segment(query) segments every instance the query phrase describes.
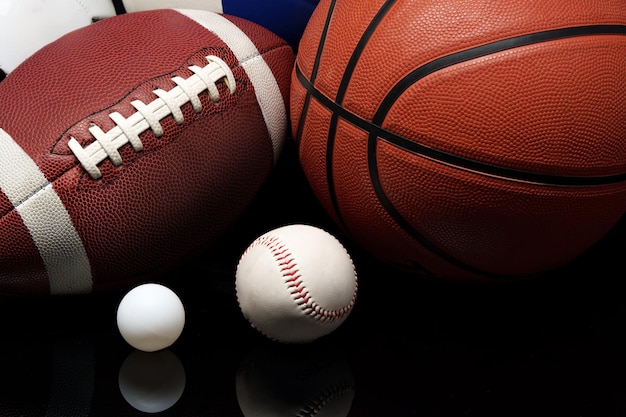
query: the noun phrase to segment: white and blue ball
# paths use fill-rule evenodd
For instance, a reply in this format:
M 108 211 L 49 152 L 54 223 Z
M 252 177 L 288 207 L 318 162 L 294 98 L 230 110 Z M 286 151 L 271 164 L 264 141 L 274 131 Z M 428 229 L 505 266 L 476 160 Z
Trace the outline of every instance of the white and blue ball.
M 40 48 L 69 32 L 114 15 L 139 11 L 168 8 L 194 9 L 205 10 L 242 17 L 265 27 L 284 39 L 296 50 L 303 32 L 319 0 L 0 0 L 0 79 L 1 80 L 21 63 Z
M 111 0 L 0 0 L 0 71 L 5 74 L 9 74 L 23 61 L 42 47 L 71 31 L 116 14 L 114 6 Z

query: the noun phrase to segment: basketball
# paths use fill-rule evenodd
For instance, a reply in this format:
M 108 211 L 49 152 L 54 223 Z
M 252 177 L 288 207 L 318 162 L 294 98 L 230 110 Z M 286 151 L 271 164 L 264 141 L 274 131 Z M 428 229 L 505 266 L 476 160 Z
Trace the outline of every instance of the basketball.
M 333 220 L 368 253 L 386 263 L 416 275 L 464 281 L 507 281 L 535 277 L 571 262 L 605 236 L 621 217 L 626 206 L 626 5 L 623 0 L 584 1 L 514 0 L 499 3 L 469 0 L 384 1 L 380 0 L 322 0 L 312 15 L 303 34 L 292 75 L 291 102 L 292 131 L 300 164 L 312 191 Z

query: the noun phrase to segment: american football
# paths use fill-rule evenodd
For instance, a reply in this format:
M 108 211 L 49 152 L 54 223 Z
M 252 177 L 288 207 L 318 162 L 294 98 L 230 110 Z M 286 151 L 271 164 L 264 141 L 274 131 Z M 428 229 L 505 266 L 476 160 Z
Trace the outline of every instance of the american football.
M 287 105 L 294 51 L 286 41 L 260 25 L 236 16 L 191 9 L 163 9 L 118 15 L 72 31 L 32 54 L 0 84 L 0 294 L 78 294 L 123 288 L 163 273 L 200 249 L 218 240 L 247 208 L 272 171 L 288 133 Z

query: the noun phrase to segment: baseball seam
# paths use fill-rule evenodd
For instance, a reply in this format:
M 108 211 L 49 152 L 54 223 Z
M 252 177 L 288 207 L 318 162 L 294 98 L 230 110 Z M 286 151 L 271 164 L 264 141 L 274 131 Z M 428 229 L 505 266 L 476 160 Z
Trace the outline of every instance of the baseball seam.
M 355 282 L 355 290 L 349 303 L 345 306 L 337 310 L 331 310 L 323 308 L 317 303 L 304 284 L 301 274 L 296 261 L 293 255 L 287 246 L 278 238 L 274 236 L 261 236 L 251 245 L 249 249 L 258 245 L 262 245 L 268 248 L 279 267 L 284 281 L 291 296 L 302 312 L 306 315 L 320 322 L 330 323 L 346 316 L 351 310 L 354 304 L 356 297 L 357 287 Z
M 321 392 L 316 395 L 310 402 L 304 405 L 296 415 L 296 417 L 311 417 L 320 413 L 327 404 L 347 393 L 352 393 L 355 391 L 353 385 L 346 381 L 343 380 L 332 383 Z

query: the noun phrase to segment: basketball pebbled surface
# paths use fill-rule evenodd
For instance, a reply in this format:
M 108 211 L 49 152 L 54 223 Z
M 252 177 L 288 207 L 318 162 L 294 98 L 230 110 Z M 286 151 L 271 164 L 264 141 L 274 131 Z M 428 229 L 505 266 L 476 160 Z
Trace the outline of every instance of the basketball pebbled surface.
M 626 3 L 619 0 L 598 2 L 516 1 L 496 5 L 473 1 L 345 1 L 323 0 L 315 11 L 303 35 L 292 78 L 291 106 L 292 126 L 301 164 L 310 185 L 327 212 L 356 242 L 378 258 L 401 269 L 421 275 L 473 281 L 533 277 L 572 261 L 605 235 L 621 217 L 626 206 L 626 28 Z

